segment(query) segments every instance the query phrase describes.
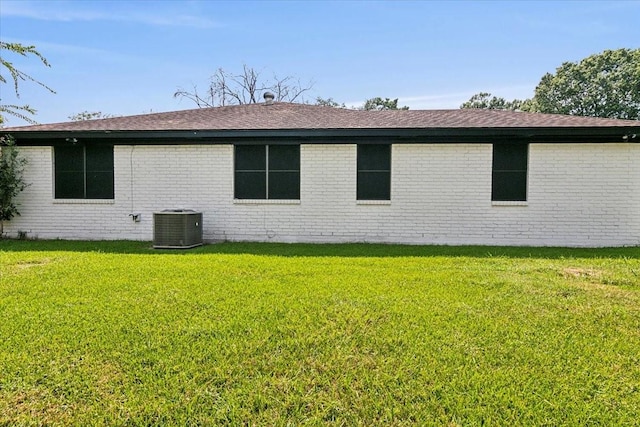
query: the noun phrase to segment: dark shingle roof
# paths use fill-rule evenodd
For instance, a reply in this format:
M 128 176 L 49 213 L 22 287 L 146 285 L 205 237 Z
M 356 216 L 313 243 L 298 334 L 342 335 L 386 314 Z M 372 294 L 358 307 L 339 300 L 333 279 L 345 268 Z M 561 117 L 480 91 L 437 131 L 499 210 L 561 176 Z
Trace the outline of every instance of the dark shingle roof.
M 291 130 L 350 129 L 424 129 L 431 128 L 456 129 L 505 128 L 509 129 L 530 128 L 583 128 L 636 127 L 640 126 L 638 121 L 491 110 L 469 109 L 447 110 L 413 110 L 363 111 L 293 103 L 275 103 L 270 105 L 255 104 L 207 108 L 92 120 L 17 127 L 3 129 L 10 132 L 35 131 L 43 132 L 72 131 L 149 131 L 208 130 Z

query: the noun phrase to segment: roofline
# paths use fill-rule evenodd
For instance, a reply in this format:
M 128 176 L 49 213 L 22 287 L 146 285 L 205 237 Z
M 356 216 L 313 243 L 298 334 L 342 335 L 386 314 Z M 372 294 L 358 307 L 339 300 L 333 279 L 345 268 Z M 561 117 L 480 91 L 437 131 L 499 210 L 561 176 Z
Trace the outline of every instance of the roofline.
M 280 139 L 282 143 L 353 143 L 363 139 L 382 142 L 405 143 L 486 143 L 515 140 L 532 143 L 541 142 L 576 143 L 585 143 L 640 142 L 640 124 L 639 126 L 601 127 L 528 127 L 470 128 L 361 128 L 335 129 L 281 129 L 229 130 L 102 130 L 19 131 L 5 132 L 15 137 L 19 145 L 50 145 L 54 143 L 62 143 L 68 139 L 74 138 L 128 145 L 185 144 L 263 143 L 267 140 Z

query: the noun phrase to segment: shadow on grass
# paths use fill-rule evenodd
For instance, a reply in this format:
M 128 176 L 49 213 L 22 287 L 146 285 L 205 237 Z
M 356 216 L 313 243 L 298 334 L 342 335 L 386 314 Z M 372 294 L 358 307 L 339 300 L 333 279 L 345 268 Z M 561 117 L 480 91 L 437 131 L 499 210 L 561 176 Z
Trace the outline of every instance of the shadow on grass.
M 545 258 L 549 259 L 572 258 L 627 258 L 640 259 L 640 246 L 619 248 L 573 248 L 527 247 L 477 246 L 441 246 L 431 245 L 425 246 L 357 243 L 351 244 L 297 244 L 275 243 L 252 243 L 230 242 L 211 244 L 191 249 L 153 249 L 151 242 L 125 241 L 78 241 L 56 240 L 0 240 L 0 251 L 60 251 L 126 254 L 167 255 L 178 256 L 200 254 L 241 254 L 295 257 L 436 257 L 440 256 L 453 257 L 474 257 Z

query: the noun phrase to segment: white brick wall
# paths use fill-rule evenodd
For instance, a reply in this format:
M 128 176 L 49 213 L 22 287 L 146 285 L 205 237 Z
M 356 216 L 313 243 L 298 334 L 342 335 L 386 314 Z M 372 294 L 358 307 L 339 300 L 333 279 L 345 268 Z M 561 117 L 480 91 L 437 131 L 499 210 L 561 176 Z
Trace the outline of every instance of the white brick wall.
M 525 206 L 496 206 L 491 203 L 491 144 L 394 145 L 392 151 L 392 175 L 391 204 L 363 204 L 356 201 L 356 145 L 301 145 L 301 200 L 295 203 L 248 203 L 233 201 L 233 147 L 229 145 L 165 146 L 116 146 L 114 151 L 115 171 L 115 201 L 53 201 L 52 149 L 48 147 L 22 147 L 22 153 L 30 160 L 24 177 L 32 184 L 19 197 L 21 216 L 10 221 L 4 229 L 12 236 L 22 231 L 32 238 L 111 239 L 152 240 L 153 211 L 179 207 L 203 211 L 204 240 L 235 240 L 301 242 L 396 242 L 405 243 L 588 246 L 640 245 L 640 144 L 534 144 L 530 145 L 528 199 Z M 129 213 L 142 213 L 142 222 L 134 223 Z

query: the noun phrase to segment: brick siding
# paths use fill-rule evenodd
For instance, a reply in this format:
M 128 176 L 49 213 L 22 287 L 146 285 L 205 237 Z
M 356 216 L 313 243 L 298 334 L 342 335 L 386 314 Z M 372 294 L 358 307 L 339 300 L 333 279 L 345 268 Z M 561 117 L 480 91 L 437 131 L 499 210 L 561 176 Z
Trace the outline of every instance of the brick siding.
M 300 201 L 247 203 L 233 200 L 233 145 L 116 146 L 114 150 L 115 200 L 105 201 L 70 201 L 53 199 L 52 147 L 21 147 L 21 153 L 30 160 L 24 175 L 30 185 L 19 197 L 21 215 L 6 224 L 5 229 L 11 237 L 25 231 L 30 238 L 151 240 L 153 235 L 153 212 L 168 208 L 188 208 L 203 212 L 203 228 L 205 241 L 350 242 L 386 242 L 420 244 L 469 244 L 559 246 L 609 246 L 640 245 L 640 144 L 530 144 L 527 203 L 497 204 L 491 203 L 491 176 L 492 148 L 490 144 L 417 144 L 393 145 L 391 203 L 356 202 L 356 145 L 306 144 L 301 146 Z M 130 213 L 141 213 L 141 222 L 133 222 Z

